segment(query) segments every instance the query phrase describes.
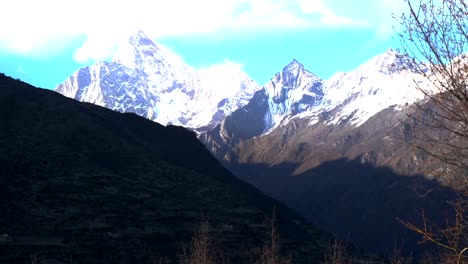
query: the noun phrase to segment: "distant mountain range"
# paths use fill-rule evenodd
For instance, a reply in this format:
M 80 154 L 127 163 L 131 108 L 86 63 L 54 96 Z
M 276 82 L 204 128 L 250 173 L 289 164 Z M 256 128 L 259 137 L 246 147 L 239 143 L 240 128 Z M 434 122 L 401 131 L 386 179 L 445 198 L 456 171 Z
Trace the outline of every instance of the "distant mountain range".
M 342 72 L 325 81 L 306 69 L 295 59 L 265 85 L 261 87 L 248 77 L 239 67 L 232 63 L 223 64 L 200 70 L 195 70 L 183 62 L 180 58 L 152 40 L 140 31 L 130 37 L 128 41 L 119 47 L 111 62 L 99 62 L 91 66 L 80 69 L 64 82 L 56 87 L 56 91 L 68 97 L 84 102 L 88 102 L 122 112 L 132 112 L 164 125 L 171 124 L 183 126 L 199 132 L 208 131 L 220 123 L 234 111 L 242 108 L 246 111 L 257 104 L 255 111 L 262 115 L 262 121 L 256 135 L 264 134 L 294 118 L 308 118 L 312 123 L 317 122 L 320 115 L 329 115 L 328 124 L 346 123 L 358 126 L 374 115 L 390 106 L 395 106 L 400 110 L 423 98 L 423 94 L 415 89 L 415 80 L 430 88 L 430 84 L 415 71 L 415 67 L 409 58 L 390 49 L 385 53 L 376 57 L 349 73 Z
M 424 94 L 417 89 L 415 83 L 427 90 L 435 92 L 435 88 L 417 72 L 423 65 L 415 65 L 410 58 L 391 49 L 365 63 L 353 71 L 337 73 L 328 80 L 323 80 L 305 68 L 301 63 L 294 59 L 261 88 L 243 73 L 220 69 L 224 74 L 211 75 L 207 70 L 205 79 L 180 61 L 172 62 L 174 55 L 166 52 L 140 32 L 125 45 L 112 62 L 102 62 L 80 70 L 55 90 L 77 100 L 95 103 L 115 110 L 134 112 L 157 122 L 182 125 L 197 132 L 198 137 L 221 163 L 238 177 L 254 185 L 267 194 L 284 202 L 318 225 L 365 248 L 387 254 L 398 243 L 406 254 L 414 250 L 418 238 L 399 225 L 394 218 L 413 218 L 422 207 L 435 222 L 442 220 L 440 212 L 446 210 L 446 201 L 454 197 L 450 189 L 442 186 L 444 179 L 437 177 L 445 167 L 426 154 L 410 147 L 405 141 L 419 125 L 407 117 L 415 102 L 425 102 Z M 122 74 L 97 76 L 96 72 L 106 72 L 105 64 L 119 72 L 127 72 L 131 77 L 119 78 Z M 81 71 L 94 76 L 91 81 L 79 81 Z M 418 194 L 428 190 L 429 194 L 423 198 Z M 237 76 L 224 79 L 218 76 Z M 197 98 L 210 98 L 204 101 Z
M 193 132 L 174 126 L 165 127 L 130 113 L 123 114 L 90 104 L 77 102 L 50 91 L 37 88 L 0 74 L 0 183 L 2 187 L 0 209 L 0 263 L 153 263 L 177 261 L 183 246 L 188 246 L 193 233 L 202 222 L 207 221 L 210 227 L 209 233 L 224 252 L 230 263 L 252 263 L 260 248 L 269 241 L 270 224 L 267 220 L 275 209 L 280 242 L 281 254 L 292 257 L 293 263 L 321 263 L 330 236 L 314 228 L 296 213 L 233 176 L 209 153 Z

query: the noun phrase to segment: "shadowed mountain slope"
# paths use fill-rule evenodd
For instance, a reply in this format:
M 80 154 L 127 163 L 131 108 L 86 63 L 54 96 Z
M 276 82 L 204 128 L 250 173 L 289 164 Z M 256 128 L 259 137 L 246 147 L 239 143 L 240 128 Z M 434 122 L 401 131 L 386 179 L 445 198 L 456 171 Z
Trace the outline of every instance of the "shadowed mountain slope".
M 353 160 L 340 159 L 332 161 L 327 161 L 316 167 L 299 174 L 292 175 L 299 165 L 291 163 L 283 163 L 274 165 L 264 164 L 240 164 L 230 167 L 238 175 L 245 175 L 245 180 L 257 186 L 267 194 L 293 207 L 315 224 L 324 229 L 352 242 L 360 247 L 391 256 L 396 248 L 402 250 L 401 254 L 418 256 L 428 250 L 433 250 L 430 244 L 419 244 L 421 237 L 417 234 L 405 228 L 398 222 L 397 218 L 419 225 L 421 221 L 421 209 L 425 210 L 426 215 L 433 225 L 445 226 L 446 217 L 453 213 L 447 202 L 457 198 L 456 194 L 450 189 L 442 186 L 435 180 L 428 180 L 420 175 L 406 176 L 397 174 L 391 168 L 377 167 L 364 163 L 359 159 Z
M 226 171 L 196 138 L 195 134 L 183 128 L 171 126 L 165 127 L 133 114 L 123 114 L 90 104 L 77 102 L 50 91 L 39 89 L 0 74 L 0 183 L 2 187 L 0 209 L 0 263 L 23 263 L 30 260 L 31 254 L 36 253 L 51 263 L 69 263 L 71 258 L 80 263 L 150 263 L 164 256 L 174 259 L 183 243 L 188 244 L 194 229 L 204 218 L 211 224 L 210 232 L 217 239 L 232 263 L 250 263 L 255 249 L 261 247 L 268 238 L 269 226 L 265 220 L 275 207 L 284 254 L 291 255 L 295 263 L 318 263 L 323 255 L 328 236 L 305 223 L 303 219 L 281 204 L 265 196 L 248 184 L 242 182 Z
M 426 171 L 431 172 L 444 167 L 426 153 L 412 149 L 404 140 L 404 136 L 410 136 L 410 132 L 401 121 L 406 117 L 404 112 L 397 112 L 389 108 L 372 117 L 362 125 L 357 127 L 342 125 L 324 125 L 326 118 L 325 113 L 319 122 L 313 125 L 306 119 L 295 119 L 267 134 L 246 139 L 230 140 L 241 134 L 232 129 L 232 136 L 228 136 L 225 145 L 221 139 L 228 127 L 243 128 L 235 125 L 243 123 L 229 118 L 209 134 L 204 134 L 200 137 L 224 165 L 240 178 L 252 184 L 270 196 L 283 202 L 290 207 L 295 209 L 318 226 L 349 240 L 357 246 L 383 254 L 392 252 L 395 245 L 401 246 L 404 254 L 420 253 L 423 248 L 418 245 L 419 236 L 406 230 L 397 222 L 396 218 L 407 219 L 414 223 L 420 223 L 420 209 L 425 209 L 428 218 L 443 226 L 445 214 L 449 207 L 446 202 L 457 198 L 455 192 L 442 184 L 439 178 L 433 176 L 432 181 Z M 236 112 L 229 117 L 236 117 Z

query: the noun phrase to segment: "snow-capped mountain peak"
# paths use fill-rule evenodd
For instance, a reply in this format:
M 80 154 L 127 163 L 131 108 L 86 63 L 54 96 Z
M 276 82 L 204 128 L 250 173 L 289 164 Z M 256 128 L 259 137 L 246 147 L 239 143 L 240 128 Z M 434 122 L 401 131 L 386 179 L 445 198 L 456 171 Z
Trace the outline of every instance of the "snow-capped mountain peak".
M 112 62 L 118 63 L 123 65 L 132 69 L 138 69 L 138 67 L 142 66 L 141 62 L 144 61 L 146 56 L 155 54 L 159 54 L 160 56 L 164 56 L 159 49 L 152 40 L 145 35 L 142 31 L 138 31 L 127 39 L 123 43 L 119 44 L 118 48 L 112 59 Z
M 375 114 L 388 107 L 393 106 L 398 109 L 415 102 L 424 98 L 424 94 L 416 87 L 415 82 L 421 87 L 428 87 L 430 90 L 431 84 L 419 73 L 422 67 L 414 63 L 409 57 L 389 48 L 385 53 L 374 57 L 351 72 L 339 72 L 326 81 L 324 112 L 334 109 L 337 114 L 329 121 L 334 124 L 346 122 L 351 125 L 359 126 Z
M 302 81 L 313 81 L 321 79 L 311 72 L 306 69 L 300 62 L 294 59 L 283 68 L 281 72 L 278 72 L 275 76 L 270 82 L 277 82 L 281 84 L 289 89 L 299 89 L 303 88 L 308 85 L 301 84 Z
M 123 65 L 136 71 L 139 75 L 144 76 L 147 80 L 150 92 L 154 94 L 167 91 L 179 87 L 195 78 L 194 70 L 184 63 L 180 57 L 173 53 L 163 46 L 156 44 L 146 35 L 141 30 L 130 36 L 126 42 L 120 45 L 111 62 Z
M 177 66 L 188 67 L 178 55 L 170 51 L 162 45 L 156 43 L 142 31 L 138 31 L 128 37 L 124 42 L 120 43 L 117 50 L 112 59 L 112 62 L 120 63 L 130 68 L 137 68 L 143 66 L 142 63 L 147 57 L 152 57 L 159 60 L 161 63 L 164 59 L 173 66 Z
M 285 66 L 281 72 L 276 73 L 274 77 L 263 87 L 263 92 L 267 98 L 268 106 L 268 111 L 264 118 L 266 131 L 273 129 L 290 117 L 315 107 L 321 104 L 323 96 L 323 83 L 321 79 L 310 71 L 306 70 L 302 64 L 293 58 L 292 62 Z
M 361 66 L 361 70 L 366 71 L 370 73 L 377 71 L 384 74 L 392 74 L 407 70 L 409 71 L 416 72 L 418 68 L 413 60 L 408 56 L 390 48 L 384 53 L 380 55 L 374 57 L 369 61 L 365 64 Z
M 285 70 L 288 70 L 292 72 L 293 71 L 300 69 L 305 69 L 305 68 L 302 63 L 300 63 L 297 59 L 293 58 L 291 62 L 284 67 Z
M 133 112 L 164 125 L 169 124 L 181 125 L 192 129 L 207 128 L 215 126 L 227 115 L 238 108 L 245 105 L 259 87 L 238 67 L 226 64 L 202 70 L 196 70 L 185 64 L 180 57 L 163 46 L 156 43 L 141 31 L 138 31 L 121 44 L 111 62 L 100 62 L 88 67 L 79 70 L 61 85 L 57 86 L 56 91 L 78 100 L 93 103 L 122 112 Z

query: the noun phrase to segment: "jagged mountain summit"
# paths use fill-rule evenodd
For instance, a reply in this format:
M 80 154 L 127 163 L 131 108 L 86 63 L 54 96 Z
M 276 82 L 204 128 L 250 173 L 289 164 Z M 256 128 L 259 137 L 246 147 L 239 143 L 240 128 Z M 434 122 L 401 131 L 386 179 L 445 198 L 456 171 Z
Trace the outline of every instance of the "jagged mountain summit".
M 268 98 L 268 111 L 265 117 L 265 129 L 269 130 L 280 124 L 287 116 L 295 115 L 313 108 L 321 104 L 324 95 L 323 90 L 323 81 L 317 76 L 304 68 L 305 67 L 294 58 L 283 70 L 275 75 L 263 88 L 264 93 Z
M 200 70 L 195 70 L 183 62 L 181 58 L 171 52 L 164 47 L 155 43 L 147 36 L 140 31 L 130 37 L 126 43 L 120 45 L 112 61 L 108 62 L 99 62 L 91 66 L 80 69 L 64 82 L 56 87 L 56 91 L 68 97 L 84 102 L 88 102 L 122 112 L 132 112 L 164 125 L 168 124 L 181 125 L 188 128 L 201 130 L 215 126 L 227 115 L 238 108 L 245 105 L 259 86 L 244 73 L 239 66 L 233 63 L 227 63 Z
M 241 139 L 248 139 L 259 135 L 268 133 L 286 122 L 292 117 L 309 110 L 313 109 L 323 103 L 323 81 L 314 74 L 305 69 L 303 65 L 294 59 L 292 62 L 285 66 L 281 72 L 276 73 L 274 77 L 261 89 L 257 91 L 247 105 L 235 111 L 221 122 L 220 127 L 214 128 L 220 130 L 221 141 L 232 140 L 237 141 L 237 136 Z

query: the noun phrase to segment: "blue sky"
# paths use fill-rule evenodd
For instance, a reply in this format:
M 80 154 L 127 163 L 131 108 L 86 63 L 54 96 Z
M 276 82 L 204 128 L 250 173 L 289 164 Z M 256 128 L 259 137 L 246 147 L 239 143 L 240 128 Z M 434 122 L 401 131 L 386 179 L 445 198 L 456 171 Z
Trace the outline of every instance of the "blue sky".
M 404 1 L 396 0 L 227 0 L 173 0 L 169 1 L 129 0 L 74 1 L 64 0 L 15 0 L 2 4 L 1 25 L 9 25 L 0 27 L 0 71 L 40 87 L 52 89 L 81 67 L 92 64 L 99 60 L 110 60 L 118 45 L 133 32 L 142 30 L 156 41 L 178 54 L 190 65 L 196 68 L 202 68 L 221 63 L 230 62 L 240 64 L 249 75 L 260 84 L 264 84 L 277 72 L 294 58 L 303 63 L 305 67 L 325 79 L 340 70 L 349 71 L 390 47 L 396 48 L 399 44 L 393 39 L 395 22 L 391 13 L 400 13 Z

